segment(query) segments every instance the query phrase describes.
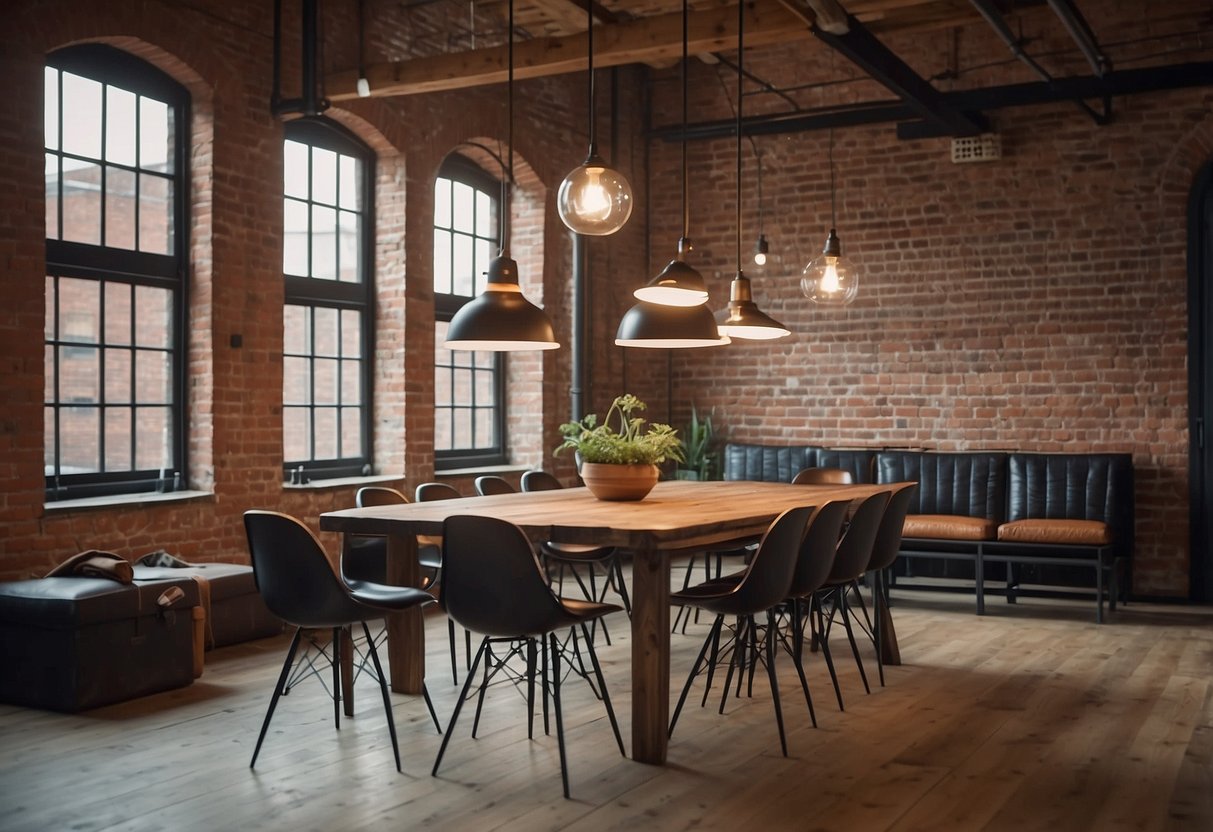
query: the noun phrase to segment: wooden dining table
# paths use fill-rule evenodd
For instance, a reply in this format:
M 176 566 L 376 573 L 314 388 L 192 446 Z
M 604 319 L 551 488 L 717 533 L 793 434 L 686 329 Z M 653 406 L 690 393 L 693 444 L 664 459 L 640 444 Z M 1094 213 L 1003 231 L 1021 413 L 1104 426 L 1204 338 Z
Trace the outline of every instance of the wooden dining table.
M 660 765 L 666 761 L 670 679 L 670 562 L 675 554 L 718 548 L 724 543 L 760 537 L 775 517 L 788 508 L 839 499 L 854 500 L 896 488 L 898 484 L 808 485 L 745 481 L 719 482 L 661 481 L 644 500 L 632 502 L 600 501 L 584 487 L 334 511 L 320 515 L 320 529 L 348 534 L 387 536 L 389 584 L 421 585 L 415 536 L 441 534 L 446 517 L 465 514 L 497 517 L 514 523 L 535 543 L 547 541 L 620 547 L 632 553 L 632 757 L 638 761 Z M 387 625 L 392 689 L 401 693 L 420 694 L 424 677 L 424 626 L 419 608 L 390 616 Z M 883 655 L 896 661 L 896 637 L 889 620 L 881 627 L 886 644 Z

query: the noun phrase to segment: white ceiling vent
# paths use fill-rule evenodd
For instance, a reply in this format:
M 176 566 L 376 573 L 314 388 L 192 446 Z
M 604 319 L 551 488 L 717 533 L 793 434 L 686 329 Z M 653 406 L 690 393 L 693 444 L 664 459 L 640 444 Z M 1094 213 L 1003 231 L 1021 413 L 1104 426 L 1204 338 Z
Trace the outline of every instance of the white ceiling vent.
M 977 136 L 957 138 L 952 139 L 952 163 L 989 162 L 999 160 L 1001 156 L 1001 139 L 999 134 L 993 133 L 988 133 Z

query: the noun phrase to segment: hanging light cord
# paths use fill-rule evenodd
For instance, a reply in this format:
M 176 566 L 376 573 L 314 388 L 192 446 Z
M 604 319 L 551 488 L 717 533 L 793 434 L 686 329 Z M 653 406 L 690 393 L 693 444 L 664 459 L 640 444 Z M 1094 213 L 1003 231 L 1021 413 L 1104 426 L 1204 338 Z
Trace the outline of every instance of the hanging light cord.
M 503 209 L 501 213 L 502 244 L 501 251 L 505 256 L 509 257 L 509 228 L 510 204 L 512 193 L 510 185 L 513 181 L 513 153 L 514 97 L 513 93 L 514 69 L 514 0 L 509 0 L 508 8 L 507 85 L 507 118 L 506 177 L 502 184 L 502 199 Z
M 736 257 L 739 275 L 742 270 L 742 147 L 743 80 L 743 46 L 744 24 L 744 2 L 738 2 L 738 49 L 737 64 L 738 78 L 736 118 Z
M 834 132 L 832 127 L 829 132 L 828 147 L 828 158 L 830 173 L 831 197 L 831 228 L 836 228 L 836 200 L 835 171 L 833 154 L 834 150 Z
M 597 154 L 596 139 L 596 94 L 594 74 L 593 28 L 594 24 L 593 3 L 586 2 L 587 13 L 588 65 L 589 139 L 589 156 Z
M 681 75 L 682 97 L 682 133 L 681 146 L 683 218 L 682 238 L 685 240 L 689 235 L 689 211 L 687 138 L 688 104 L 688 67 L 689 11 L 688 0 L 683 0 L 682 7 L 682 60 Z
M 758 209 L 757 211 L 759 236 L 762 236 L 764 227 L 763 216 L 762 168 L 761 156 L 755 149 L 755 153 L 757 172 L 757 187 Z

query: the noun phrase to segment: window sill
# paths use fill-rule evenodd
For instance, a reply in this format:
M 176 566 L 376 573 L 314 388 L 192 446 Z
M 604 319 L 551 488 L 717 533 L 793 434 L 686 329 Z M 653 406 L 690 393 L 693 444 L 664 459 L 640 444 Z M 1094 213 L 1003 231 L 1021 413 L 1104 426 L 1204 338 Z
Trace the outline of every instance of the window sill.
M 451 478 L 473 476 L 488 474 L 521 473 L 531 469 L 526 466 L 506 464 L 502 465 L 492 465 L 445 469 L 436 469 L 435 474 L 435 479 Z
M 213 499 L 213 492 L 182 490 L 164 493 L 154 492 L 114 495 L 63 500 L 44 503 L 44 514 L 55 514 L 81 510 L 139 507 L 155 504 L 184 502 L 207 499 Z
M 401 475 L 380 475 L 349 477 L 317 479 L 303 484 L 294 484 L 287 482 L 283 482 L 283 489 L 288 491 L 301 490 L 317 490 L 347 488 L 353 486 L 362 486 L 396 482 L 400 482 L 405 478 Z

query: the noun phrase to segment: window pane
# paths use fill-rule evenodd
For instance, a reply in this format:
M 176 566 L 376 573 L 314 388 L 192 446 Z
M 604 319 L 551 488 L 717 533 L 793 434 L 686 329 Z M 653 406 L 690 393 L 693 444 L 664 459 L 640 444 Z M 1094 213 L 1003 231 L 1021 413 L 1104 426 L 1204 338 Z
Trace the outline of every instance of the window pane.
M 361 320 L 362 316 L 360 310 L 341 310 L 341 324 L 342 338 L 341 355 L 346 358 L 359 358 L 362 352 L 361 331 Z
M 136 163 L 136 94 L 109 85 L 106 89 L 106 111 L 105 115 L 106 133 L 105 159 L 110 162 L 134 167 Z
M 495 219 L 493 207 L 496 202 L 489 195 L 478 190 L 475 197 L 476 205 L 476 223 L 475 230 L 478 235 L 489 237 L 496 237 Z
M 136 401 L 142 404 L 170 404 L 173 400 L 171 388 L 171 362 L 169 354 L 161 351 L 137 350 L 135 354 L 136 386 Z
M 338 360 L 317 358 L 313 364 L 314 369 L 313 386 L 315 403 L 327 405 L 338 403 Z
M 349 210 L 361 210 L 361 163 L 353 157 L 343 154 L 339 158 L 339 183 L 340 187 L 339 202 L 341 208 Z
M 100 226 L 101 201 L 100 197 L 101 179 L 101 167 L 95 164 L 63 159 L 63 205 L 62 238 L 68 241 L 96 245 L 101 243 Z
M 306 203 L 291 199 L 284 199 L 284 210 L 283 269 L 286 274 L 297 276 L 308 276 L 308 221 L 309 213 Z
M 360 362 L 356 360 L 346 360 L 341 362 L 341 404 L 348 405 L 357 405 L 361 403 L 361 393 Z
M 449 231 L 436 229 L 434 233 L 434 264 L 433 268 L 434 282 L 434 289 L 435 293 L 450 294 L 452 285 L 451 274 L 451 235 Z
M 453 401 L 458 404 L 468 404 L 471 402 L 472 390 L 472 374 L 470 370 L 456 368 L 453 372 L 453 388 L 452 393 Z
M 300 354 L 305 353 L 310 339 L 308 333 L 308 308 L 296 305 L 286 305 L 284 309 L 284 352 L 288 354 Z
M 96 159 L 101 159 L 102 114 L 102 86 L 99 82 L 76 75 L 70 72 L 62 72 L 63 111 L 66 115 L 62 123 L 63 137 L 63 148 L 65 152 Z
M 55 352 L 50 349 L 44 349 L 44 404 L 53 404 L 56 400 L 56 381 Z M 49 434 L 46 441 L 50 441 Z
M 284 195 L 306 200 L 308 196 L 308 146 L 295 141 L 286 140 L 284 144 Z
M 435 181 L 435 218 L 434 222 L 436 226 L 449 229 L 451 225 L 451 180 L 440 177 Z
M 315 445 L 314 454 L 314 459 L 338 459 L 338 449 L 337 412 L 336 408 L 318 408 L 313 411 L 314 415 L 314 441 Z
M 72 278 L 59 278 L 59 339 L 66 342 L 95 344 L 99 342 L 99 319 L 100 285 L 97 281 Z
M 283 405 L 304 405 L 310 403 L 310 362 L 307 358 L 293 357 L 285 357 L 284 362 L 283 393 Z
M 170 161 L 172 133 L 169 108 L 164 102 L 145 97 L 140 97 L 140 126 L 139 166 L 144 169 L 171 173 Z
M 104 324 L 105 342 L 110 345 L 129 345 L 131 341 L 131 299 L 132 287 L 126 283 L 106 282 L 105 287 L 105 319 Z
M 323 203 L 327 205 L 336 205 L 336 198 L 337 154 L 333 151 L 324 148 L 312 146 L 312 165 L 311 198 L 314 202 Z
M 153 407 L 141 407 L 136 409 L 135 468 L 143 470 L 156 470 L 172 468 L 171 450 L 173 443 L 170 425 L 170 412 L 169 408 Z
M 477 351 L 473 353 L 473 367 L 482 368 L 495 369 L 496 363 L 496 353 L 488 351 Z
M 315 307 L 314 312 L 315 340 L 313 350 L 315 355 L 335 357 L 339 355 L 338 320 L 338 310 L 328 307 Z
M 475 401 L 477 405 L 484 406 L 490 406 L 494 404 L 494 379 L 492 371 L 482 370 L 475 371 Z
M 334 280 L 337 274 L 336 253 L 336 213 L 334 209 L 313 205 L 312 212 L 311 245 L 311 277 Z
M 46 476 L 53 476 L 55 472 L 55 466 L 58 455 L 58 448 L 55 431 L 55 409 L 51 407 L 44 407 L 44 472 Z
M 487 271 L 491 258 L 491 244 L 485 240 L 477 239 L 475 245 L 474 286 L 472 294 L 478 294 L 483 291 L 487 283 Z
M 45 154 L 45 197 L 46 235 L 48 239 L 59 239 L 59 190 L 60 186 L 59 167 L 59 157 L 54 154 Z
M 131 426 L 131 409 L 126 407 L 114 408 L 105 409 L 105 457 L 104 466 L 106 471 L 126 471 L 132 469 Z
M 140 188 L 139 209 L 139 251 L 160 254 L 171 254 L 174 241 L 173 218 L 172 214 L 174 195 L 173 185 L 170 179 L 144 174 L 139 177 Z
M 475 412 L 475 448 L 492 448 L 495 444 L 493 414 L 492 410 L 477 408 Z
M 133 250 L 135 246 L 135 174 L 130 171 L 111 167 L 106 169 L 105 232 L 105 245 L 112 247 Z
M 121 349 L 106 349 L 105 354 L 105 400 L 107 404 L 131 404 L 131 383 L 132 355 L 129 350 Z
M 469 185 L 459 182 L 453 182 L 453 229 L 470 233 L 474 230 L 474 191 Z
M 173 337 L 172 304 L 172 294 L 170 290 L 147 286 L 135 286 L 136 319 L 136 345 L 147 347 L 169 347 Z
M 363 452 L 361 429 L 361 409 L 347 407 L 341 409 L 341 456 L 347 458 L 357 458 L 362 456 Z
M 444 409 L 436 410 L 434 432 L 434 445 L 436 451 L 452 450 L 452 436 L 450 414 L 448 410 Z
M 454 247 L 452 269 L 453 286 L 452 293 L 457 295 L 472 296 L 474 291 L 473 274 L 473 246 L 472 237 L 456 234 L 454 238 Z
M 339 222 L 339 244 L 338 248 L 339 268 L 338 279 L 343 282 L 358 282 L 361 277 L 360 273 L 359 254 L 360 250 L 359 239 L 359 216 L 347 211 L 341 211 L 338 218 Z
M 60 472 L 64 474 L 93 473 L 99 471 L 99 409 L 95 407 L 69 407 L 60 408 Z
M 284 412 L 284 460 L 289 463 L 310 460 L 310 412 L 307 408 L 293 407 L 285 407 Z
M 454 411 L 452 443 L 453 448 L 459 449 L 472 447 L 472 410 L 461 408 Z
M 49 66 L 44 68 L 44 127 L 45 147 L 56 151 L 59 147 L 59 121 L 61 113 L 59 103 L 59 70 Z

